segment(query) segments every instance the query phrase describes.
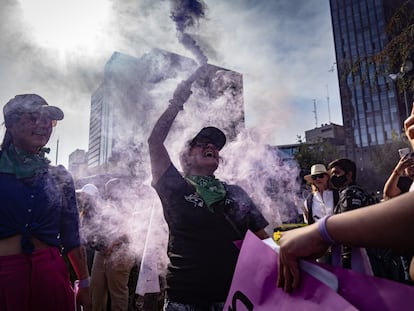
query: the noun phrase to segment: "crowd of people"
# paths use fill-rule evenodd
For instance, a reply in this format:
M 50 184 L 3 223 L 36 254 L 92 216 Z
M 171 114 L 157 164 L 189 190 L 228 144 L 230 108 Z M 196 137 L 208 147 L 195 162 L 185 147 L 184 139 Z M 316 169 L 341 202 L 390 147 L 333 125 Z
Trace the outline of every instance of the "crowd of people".
M 356 184 L 356 164 L 349 159 L 336 159 L 328 165 L 328 172 L 323 164 L 316 164 L 311 167 L 311 174 L 303 177 L 311 186 L 314 191 L 306 198 L 303 207 L 304 220 L 308 225 L 332 215 L 337 214 L 378 203 L 375 198 L 362 187 Z M 352 270 L 405 283 L 412 284 L 411 280 L 408 276 L 408 264 L 412 256 L 395 252 L 388 248 L 358 247 L 352 247 L 348 245 L 341 245 L 336 243 L 330 246 L 325 254 L 316 261 Z M 397 179 L 393 176 L 399 176 L 397 169 L 409 171 L 413 162 L 406 157 L 401 158 L 384 187 L 384 200 L 388 200 L 387 196 L 391 193 L 395 196 L 401 192 L 397 186 Z
M 83 310 L 128 310 L 130 295 L 129 281 L 136 259 L 129 251 L 130 238 L 115 215 L 122 217 L 122 193 L 127 185 L 118 178 L 109 179 L 101 190 L 93 184 L 87 184 L 76 191 L 71 174 L 62 166 L 52 166 L 47 158 L 45 147 L 56 123 L 65 116 L 60 108 L 50 105 L 38 94 L 15 95 L 3 108 L 6 129 L 0 152 L 0 268 L 0 305 L 6 310 L 73 310 L 77 307 Z M 201 130 L 187 140 L 180 154 L 180 171 L 172 161 L 165 145 L 170 129 L 191 94 L 191 86 L 194 79 L 204 76 L 205 69 L 202 65 L 190 78 L 178 85 L 166 109 L 156 122 L 148 139 L 148 143 L 153 186 L 160 200 L 168 230 L 167 254 L 169 261 L 165 278 L 165 301 L 162 310 L 218 311 L 223 309 L 237 262 L 239 251 L 234 241 L 241 240 L 249 229 L 261 239 L 269 238 L 269 221 L 264 217 L 247 192 L 238 185 L 225 183 L 214 175 L 220 164 L 220 152 L 227 142 L 225 133 L 217 127 L 200 125 Z M 414 241 L 409 234 L 414 211 L 411 207 L 414 194 L 410 189 L 414 175 L 414 159 L 408 154 L 401 158 L 384 186 L 384 201 L 373 208 L 367 206 L 376 204 L 365 190 L 356 183 L 356 164 L 350 159 L 336 159 L 327 165 L 320 163 L 313 164 L 305 178 L 313 190 L 303 203 L 303 218 L 308 225 L 301 228 L 283 232 L 279 241 L 280 247 L 278 285 L 289 293 L 300 286 L 301 274 L 298 262 L 300 258 L 313 258 L 318 261 L 376 276 L 375 255 L 378 250 L 390 250 L 406 267 L 407 281 L 414 278 Z M 406 134 L 414 149 L 414 111 L 405 122 Z M 77 281 L 75 287 L 71 282 L 68 268 L 72 268 Z M 116 231 L 106 231 L 111 225 Z M 71 267 L 63 260 L 68 257 Z M 99 226 L 94 222 L 100 218 Z
M 414 239 L 410 236 L 411 224 L 414 214 L 412 204 L 414 197 L 414 191 L 403 192 L 400 188 L 396 190 L 397 181 L 393 179 L 400 176 L 404 169 L 408 176 L 412 168 L 410 162 L 410 154 L 406 154 L 398 163 L 386 183 L 384 193 L 386 193 L 384 201 L 374 206 L 359 208 L 342 213 L 327 215 L 315 223 L 306 227 L 283 233 L 279 241 L 280 246 L 278 285 L 289 293 L 301 285 L 301 273 L 299 267 L 299 258 L 318 258 L 327 252 L 331 246 L 348 245 L 352 247 L 375 248 L 387 249 L 409 255 L 405 255 L 407 270 L 410 279 L 414 281 L 414 260 L 412 260 L 414 252 Z M 412 148 L 414 148 L 414 106 L 412 112 L 404 123 L 405 133 L 410 142 Z M 336 175 L 340 179 L 346 172 L 339 171 Z M 387 230 L 383 228 L 392 228 L 392 230 Z
M 89 253 L 89 259 L 88 266 L 91 272 L 91 282 L 90 286 L 92 301 L 92 310 L 106 310 L 109 305 L 111 311 L 120 310 L 128 310 L 130 297 L 128 285 L 130 273 L 135 264 L 136 259 L 129 247 L 129 237 L 122 221 L 125 216 L 124 212 L 123 195 L 126 186 L 120 178 L 111 178 L 104 184 L 102 198 L 98 188 L 93 184 L 87 184 L 80 189 L 78 201 L 82 211 L 81 217 L 82 221 L 81 227 L 83 235 L 84 244 Z

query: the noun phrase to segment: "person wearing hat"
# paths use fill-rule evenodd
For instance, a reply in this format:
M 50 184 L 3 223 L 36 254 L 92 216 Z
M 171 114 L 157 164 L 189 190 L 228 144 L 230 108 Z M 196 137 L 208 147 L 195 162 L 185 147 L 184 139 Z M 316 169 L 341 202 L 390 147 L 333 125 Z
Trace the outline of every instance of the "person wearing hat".
M 330 183 L 330 176 L 324 164 L 313 164 L 311 168 L 310 174 L 303 176 L 307 183 L 311 185 L 312 192 L 308 196 L 304 202 L 304 219 L 306 223 L 311 224 L 325 216 L 333 214 L 334 208 L 338 202 L 339 197 L 338 190 L 333 188 Z
M 53 128 L 59 120 L 63 119 L 64 115 L 61 109 L 50 105 L 41 97 L 35 94 L 16 95 L 3 106 L 4 123 L 6 128 L 0 151 L 0 285 L 1 290 L 0 305 L 8 310 L 74 310 L 75 306 L 74 292 L 70 282 L 68 268 L 60 253 L 66 254 L 76 273 L 79 283 L 79 290 L 76 295 L 77 303 L 83 306 L 84 310 L 90 310 L 91 304 L 89 292 L 89 276 L 84 249 L 81 245 L 79 233 L 79 215 L 77 207 L 73 180 L 69 172 L 62 166 L 52 166 L 45 155 L 47 151 L 44 147 L 49 140 Z
M 268 238 L 264 228 L 269 224 L 243 189 L 236 185 L 228 185 L 216 178 L 214 174 L 220 163 L 220 151 L 226 143 L 225 134 L 218 128 L 211 126 L 205 127 L 186 143 L 180 157 L 183 174 L 179 172 L 172 162 L 164 143 L 175 118 L 191 94 L 191 79 L 180 83 L 177 87 L 170 104 L 157 121 L 148 140 L 152 174 L 152 184 L 160 198 L 169 230 L 168 254 L 169 262 L 166 278 L 166 296 L 164 310 L 168 311 L 175 310 L 222 310 L 230 287 L 238 256 L 238 250 L 233 241 L 242 239 L 247 230 L 254 231 L 259 238 Z M 200 67 L 194 75 L 202 74 L 203 67 Z

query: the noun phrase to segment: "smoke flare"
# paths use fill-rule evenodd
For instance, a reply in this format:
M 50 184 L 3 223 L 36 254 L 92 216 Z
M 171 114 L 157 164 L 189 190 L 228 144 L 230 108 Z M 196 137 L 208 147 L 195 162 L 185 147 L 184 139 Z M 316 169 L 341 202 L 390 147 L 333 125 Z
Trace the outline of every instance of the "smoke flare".
M 185 31 L 190 27 L 195 26 L 199 19 L 205 17 L 205 13 L 206 5 L 202 1 L 192 0 L 172 0 L 172 8 L 170 18 L 175 22 L 177 31 L 177 36 L 179 41 L 192 53 L 193 53 L 199 64 L 206 64 L 208 60 L 199 46 L 191 35 Z

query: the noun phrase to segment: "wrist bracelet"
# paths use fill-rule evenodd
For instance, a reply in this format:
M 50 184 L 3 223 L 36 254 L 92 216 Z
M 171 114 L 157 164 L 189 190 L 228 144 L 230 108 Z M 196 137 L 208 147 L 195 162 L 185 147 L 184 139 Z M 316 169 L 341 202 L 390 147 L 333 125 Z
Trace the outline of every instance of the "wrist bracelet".
M 394 168 L 393 173 L 396 174 L 398 176 L 400 176 L 400 173 L 395 169 Z
M 318 231 L 321 235 L 324 241 L 330 245 L 334 245 L 337 244 L 331 236 L 327 230 L 327 221 L 330 217 L 332 215 L 327 215 L 317 221 L 318 229 Z
M 79 288 L 85 288 L 90 287 L 90 277 L 88 277 L 88 278 L 80 280 L 79 281 L 78 286 L 79 284 Z

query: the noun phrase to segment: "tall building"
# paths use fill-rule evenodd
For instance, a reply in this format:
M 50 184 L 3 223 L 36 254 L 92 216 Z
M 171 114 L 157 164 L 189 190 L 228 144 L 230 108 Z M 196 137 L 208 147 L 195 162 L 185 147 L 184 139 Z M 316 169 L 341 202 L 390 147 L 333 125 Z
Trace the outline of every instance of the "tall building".
M 92 95 L 91 104 L 88 158 L 88 168 L 89 174 L 130 174 L 144 177 L 149 174 L 149 162 L 146 142 L 154 123 L 165 109 L 169 102 L 178 83 L 190 76 L 198 66 L 194 60 L 159 49 L 154 49 L 138 58 L 115 52 L 106 64 L 102 83 Z M 183 148 L 186 139 L 196 134 L 201 127 L 210 125 L 220 127 L 226 134 L 229 139 L 236 136 L 239 128 L 244 126 L 243 90 L 242 75 L 233 71 L 209 64 L 206 76 L 197 78 L 192 85 L 192 95 L 185 104 L 185 108 L 175 122 L 166 142 L 170 148 Z
M 69 156 L 69 164 L 68 168 L 69 170 L 72 174 L 75 180 L 83 175 L 83 174 L 87 169 L 87 152 L 84 152 L 86 151 L 79 149 L 74 150 Z
M 400 134 L 403 129 L 403 122 L 407 115 L 406 103 L 407 99 L 399 94 L 395 83 L 386 72 L 386 64 L 377 65 L 368 61 L 370 56 L 379 53 L 392 38 L 387 35 L 386 28 L 391 18 L 396 11 L 406 0 L 330 0 L 330 5 L 337 64 L 344 130 L 345 134 L 346 156 L 358 160 L 363 158 L 362 154 L 372 146 L 383 144 L 390 141 L 395 134 Z

